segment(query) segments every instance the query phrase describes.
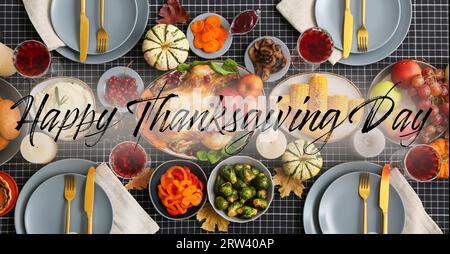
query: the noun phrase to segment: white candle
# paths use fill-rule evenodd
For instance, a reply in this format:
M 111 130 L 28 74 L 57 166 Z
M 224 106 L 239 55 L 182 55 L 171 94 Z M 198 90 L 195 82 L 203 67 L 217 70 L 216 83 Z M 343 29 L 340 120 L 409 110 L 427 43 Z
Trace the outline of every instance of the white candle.
M 261 156 L 267 159 L 275 159 L 281 156 L 285 152 L 287 145 L 287 140 L 284 134 L 280 130 L 275 131 L 271 129 L 259 134 L 256 141 L 256 146 L 257 150 Z
M 356 132 L 353 136 L 352 141 L 353 148 L 357 155 L 364 158 L 369 158 L 377 156 L 385 149 L 386 143 L 384 134 L 378 129 L 374 129 L 366 133 L 361 133 L 360 131 Z
M 33 142 L 34 146 L 31 145 L 29 135 L 26 136 L 22 141 L 20 148 L 21 153 L 25 160 L 29 161 L 30 163 L 39 164 L 47 164 L 53 160 L 56 156 L 58 150 L 56 142 L 49 136 L 45 134 L 40 132 L 36 132 L 33 136 Z
M 1 43 L 0 44 L 0 76 L 3 77 L 7 77 L 11 76 L 16 73 L 16 70 L 14 66 L 13 59 L 13 50 L 5 45 Z

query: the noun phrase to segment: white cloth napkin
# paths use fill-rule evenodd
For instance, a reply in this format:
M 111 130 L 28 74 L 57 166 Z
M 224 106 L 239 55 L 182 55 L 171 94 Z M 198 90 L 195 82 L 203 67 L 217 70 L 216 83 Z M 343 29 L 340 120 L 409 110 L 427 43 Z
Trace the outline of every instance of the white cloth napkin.
M 22 0 L 30 20 L 43 41 L 49 49 L 49 50 L 53 50 L 57 48 L 65 46 L 64 42 L 58 37 L 53 28 L 50 17 L 50 12 L 51 0 Z
M 294 28 L 300 32 L 302 32 L 312 27 L 316 27 L 315 14 L 315 0 L 283 0 L 275 6 L 280 13 Z M 329 59 L 329 62 L 334 65 L 336 63 L 342 58 L 342 52 L 335 48 L 332 53 Z
M 426 212 L 421 201 L 416 193 L 398 169 L 395 168 L 390 171 L 390 182 L 392 186 L 396 188 L 405 207 L 406 216 L 406 220 L 405 227 L 402 233 L 405 234 L 443 234 L 440 228 Z
M 116 176 L 112 172 L 110 168 L 104 163 L 103 163 L 97 167 L 95 177 L 95 182 L 101 186 L 108 196 L 112 204 L 114 219 L 111 234 L 154 234 L 159 230 L 159 226 L 157 224 L 139 204 L 129 192 L 125 188 Z

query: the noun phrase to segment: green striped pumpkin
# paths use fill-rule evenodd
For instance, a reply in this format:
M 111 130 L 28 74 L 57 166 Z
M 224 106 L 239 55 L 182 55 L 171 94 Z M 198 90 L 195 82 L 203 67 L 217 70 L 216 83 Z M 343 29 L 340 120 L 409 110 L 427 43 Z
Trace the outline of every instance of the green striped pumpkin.
M 317 148 L 312 144 L 307 143 L 305 140 L 296 140 L 295 142 L 288 144 L 287 148 L 285 152 L 282 157 L 283 164 L 283 168 L 284 172 L 295 179 L 306 180 L 312 178 L 317 175 L 320 171 L 323 165 L 323 160 Z
M 142 49 L 144 53 L 144 57 L 148 64 L 157 69 L 163 71 L 174 70 L 180 63 L 184 63 L 187 59 L 189 51 L 189 43 L 184 33 L 174 25 L 158 24 L 151 28 L 146 34 L 143 44 Z

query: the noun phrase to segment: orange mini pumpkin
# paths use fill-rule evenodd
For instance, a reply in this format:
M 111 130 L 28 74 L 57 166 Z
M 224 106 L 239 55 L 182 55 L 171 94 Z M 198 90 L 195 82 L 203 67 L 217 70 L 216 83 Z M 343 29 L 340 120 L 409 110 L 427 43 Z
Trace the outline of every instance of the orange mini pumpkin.
M 438 178 L 443 179 L 448 179 L 449 177 L 449 140 L 447 139 L 437 139 L 437 140 L 430 144 L 440 155 L 442 161 L 440 173 L 439 172 Z

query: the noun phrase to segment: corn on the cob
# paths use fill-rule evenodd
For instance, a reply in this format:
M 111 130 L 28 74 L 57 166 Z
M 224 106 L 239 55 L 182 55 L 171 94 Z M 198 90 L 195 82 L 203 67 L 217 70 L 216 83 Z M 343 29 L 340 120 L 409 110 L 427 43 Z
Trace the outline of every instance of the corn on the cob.
M 305 99 L 309 94 L 309 85 L 307 84 L 292 84 L 290 88 L 291 102 L 291 106 L 292 106 L 294 110 L 299 110 L 306 111 L 307 107 L 307 103 L 304 103 Z
M 340 122 L 342 121 L 347 117 L 348 113 L 349 98 L 345 95 L 337 95 L 333 96 L 329 96 L 328 99 L 328 109 L 335 110 L 339 110 L 340 112 L 338 122 Z
M 352 100 L 349 101 L 348 112 L 352 112 L 353 110 L 364 102 L 364 98 L 361 98 Z M 360 123 L 364 115 L 364 109 L 360 109 L 352 118 L 353 123 L 358 124 Z
M 287 110 L 289 106 L 291 106 L 290 100 L 290 96 L 288 95 L 281 95 L 282 98 L 280 102 L 277 103 L 278 110 L 279 109 L 284 111 Z
M 325 112 L 327 111 L 327 107 L 328 87 L 327 80 L 325 76 L 323 76 L 315 74 L 316 75 L 313 75 L 309 83 L 309 93 L 310 99 L 308 105 L 308 109 L 312 111 L 320 110 L 321 112 Z

